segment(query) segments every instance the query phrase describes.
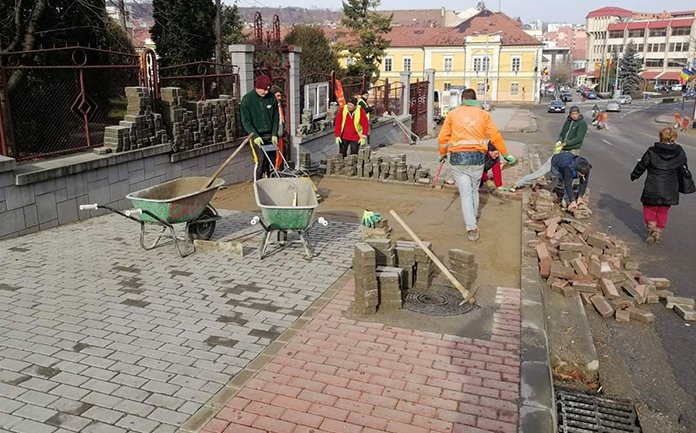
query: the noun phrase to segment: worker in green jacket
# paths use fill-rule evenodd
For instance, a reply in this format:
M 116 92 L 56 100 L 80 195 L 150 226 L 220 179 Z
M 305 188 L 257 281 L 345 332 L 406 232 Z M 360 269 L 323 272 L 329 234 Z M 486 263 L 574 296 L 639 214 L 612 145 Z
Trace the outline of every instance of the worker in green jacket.
M 253 152 L 256 165 L 256 178 L 269 177 L 271 172 L 271 161 L 275 161 L 278 142 L 279 120 L 279 110 L 277 101 L 274 95 L 270 93 L 271 79 L 266 75 L 261 75 L 255 81 L 255 89 L 248 92 L 241 100 L 240 107 L 242 124 L 247 133 L 252 135 L 252 143 L 267 155 L 257 155 L 257 151 Z
M 559 139 L 556 145 L 555 153 L 558 153 L 562 151 L 570 152 L 576 155 L 578 155 L 588 128 L 587 124 L 577 106 L 571 106 L 569 115 L 564 124 L 559 135 Z

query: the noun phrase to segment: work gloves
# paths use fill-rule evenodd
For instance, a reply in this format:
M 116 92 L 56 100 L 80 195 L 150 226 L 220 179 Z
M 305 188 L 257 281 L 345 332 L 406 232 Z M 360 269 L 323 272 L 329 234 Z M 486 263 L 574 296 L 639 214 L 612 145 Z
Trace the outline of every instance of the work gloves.
M 560 140 L 555 143 L 553 155 L 558 154 L 562 152 L 564 145 Z
M 510 154 L 506 154 L 508 155 L 503 156 L 503 158 L 509 165 L 513 165 L 517 162 L 516 158 L 512 155 Z
M 340 145 L 342 141 L 340 137 L 336 137 L 335 139 L 335 143 L 338 145 Z
M 274 135 L 273 137 L 272 135 L 272 140 L 271 138 L 273 144 L 277 146 L 278 142 L 278 137 Z
M 257 137 L 253 139 L 253 143 L 259 147 L 261 147 L 263 144 L 263 139 L 261 137 Z
M 366 143 L 366 137 L 364 136 L 360 138 L 359 143 L 361 145 L 365 145 Z
M 361 223 L 366 227 L 370 228 L 374 228 L 376 223 L 381 220 L 381 216 L 379 213 L 371 211 L 366 209 L 364 210 Z

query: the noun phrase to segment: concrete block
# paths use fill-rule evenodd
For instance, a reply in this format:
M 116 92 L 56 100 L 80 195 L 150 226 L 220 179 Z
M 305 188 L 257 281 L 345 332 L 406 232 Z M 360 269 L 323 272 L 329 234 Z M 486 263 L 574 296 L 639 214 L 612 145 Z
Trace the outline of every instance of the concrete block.
M 692 306 L 688 305 L 682 305 L 676 304 L 674 307 L 674 311 L 683 319 L 687 321 L 692 321 L 696 320 L 696 312 Z
M 652 323 L 656 320 L 654 314 L 646 310 L 643 310 L 636 307 L 632 307 L 627 309 L 630 315 L 630 319 L 644 323 Z
M 587 267 L 585 264 L 582 259 L 578 258 L 571 260 L 571 265 L 579 277 L 587 277 L 589 274 Z
M 596 293 L 598 289 L 597 283 L 591 281 L 583 280 L 575 280 L 572 284 L 574 289 L 580 292 L 592 293 Z
M 24 207 L 35 203 L 34 185 L 24 185 L 22 186 L 10 186 L 5 188 L 5 201 L 8 210 L 11 210 Z
M 57 203 L 57 214 L 60 225 L 78 221 L 79 218 L 78 213 L 78 205 L 76 199 L 72 199 Z
M 673 296 L 673 292 L 669 290 L 655 290 L 654 295 L 657 296 L 662 299 L 665 298 Z
M 621 323 L 629 322 L 630 320 L 630 312 L 626 309 L 617 309 L 615 313 L 615 318 L 617 322 L 623 322 Z
M 612 281 L 605 278 L 600 279 L 600 284 L 602 291 L 607 299 L 616 299 L 620 298 L 620 294 Z
M 600 315 L 604 318 L 610 317 L 615 313 L 613 308 L 604 296 L 599 295 L 591 296 L 591 301 L 593 305 Z
M 649 277 L 652 282 L 655 286 L 656 288 L 663 289 L 670 288 L 671 286 L 671 282 L 667 278 L 663 278 Z
M 220 253 L 234 257 L 243 257 L 243 246 L 241 242 L 227 241 L 222 240 L 218 241 L 203 240 L 197 239 L 194 242 L 194 247 L 196 248 L 196 252 L 205 253 Z
M 633 286 L 629 284 L 622 284 L 622 288 L 634 298 L 638 304 L 646 303 L 646 292 L 647 286 L 640 284 Z
M 553 261 L 551 265 L 550 271 L 550 275 L 562 278 L 569 279 L 574 279 L 575 273 L 572 267 L 564 265 L 559 261 Z
M 635 270 L 639 269 L 639 263 L 635 261 L 626 261 L 624 264 L 624 269 L 629 270 Z
M 675 305 L 692 306 L 692 308 L 695 304 L 694 299 L 690 298 L 669 296 L 666 299 L 666 308 L 673 309 Z
M 546 245 L 542 243 L 542 244 L 537 245 L 536 249 L 539 259 L 540 275 L 545 278 L 549 277 L 552 263 L 552 260 Z
M 15 209 L 9 210 L 3 213 L 2 218 L 2 224 L 0 224 L 0 238 L 17 233 L 18 233 L 26 228 L 24 214 L 24 212 L 22 208 Z
M 57 217 L 57 209 L 55 197 L 55 194 L 52 192 L 41 195 L 36 196 L 36 205 L 38 216 L 39 224 L 43 224 L 58 218 Z

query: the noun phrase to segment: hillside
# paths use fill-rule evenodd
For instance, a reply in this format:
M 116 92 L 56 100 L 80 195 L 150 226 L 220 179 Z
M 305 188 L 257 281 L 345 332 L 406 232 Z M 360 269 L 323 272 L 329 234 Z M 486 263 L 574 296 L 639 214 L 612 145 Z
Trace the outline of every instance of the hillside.
M 328 25 L 339 21 L 342 15 L 342 11 L 326 9 L 311 9 L 296 7 L 286 7 L 282 8 L 268 7 L 239 7 L 240 14 L 244 22 L 249 23 L 253 23 L 255 14 L 257 11 L 261 13 L 265 26 L 269 26 L 272 22 L 273 16 L 278 15 L 282 26 L 290 26 L 298 24 L 309 24 Z M 138 22 L 140 26 L 148 27 L 152 25 L 152 4 L 144 1 L 139 1 L 135 2 L 125 2 L 131 13 L 131 18 L 134 22 Z

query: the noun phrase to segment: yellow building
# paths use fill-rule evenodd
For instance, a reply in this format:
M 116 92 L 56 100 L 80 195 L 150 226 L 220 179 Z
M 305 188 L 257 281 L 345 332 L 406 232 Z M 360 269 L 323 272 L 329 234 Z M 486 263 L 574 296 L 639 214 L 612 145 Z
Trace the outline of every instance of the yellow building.
M 483 10 L 455 27 L 392 27 L 387 37 L 391 42 L 380 68 L 380 78 L 398 81 L 402 72 L 410 71 L 412 81 L 425 79 L 428 68 L 435 70 L 435 90 L 442 91 L 453 89 L 474 88 L 480 100 L 507 102 L 531 102 L 538 99 L 540 78 L 539 73 L 543 44 L 523 31 L 519 23 L 504 14 Z

